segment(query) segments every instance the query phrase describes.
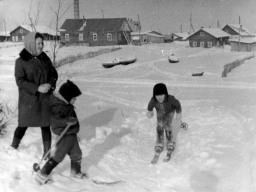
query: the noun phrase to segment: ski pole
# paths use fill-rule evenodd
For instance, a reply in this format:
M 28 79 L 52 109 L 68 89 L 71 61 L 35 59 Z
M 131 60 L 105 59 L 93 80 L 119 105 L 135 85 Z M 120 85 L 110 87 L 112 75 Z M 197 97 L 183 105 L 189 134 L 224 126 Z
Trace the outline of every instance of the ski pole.
M 34 163 L 33 165 L 33 169 L 36 173 L 40 168 L 40 166 L 44 159 L 49 155 L 51 151 L 57 144 L 62 138 L 67 131 L 70 127 L 70 126 L 74 124 L 70 123 L 68 123 L 64 130 L 63 130 L 61 134 L 57 140 L 47 152 L 43 157 L 39 163 Z

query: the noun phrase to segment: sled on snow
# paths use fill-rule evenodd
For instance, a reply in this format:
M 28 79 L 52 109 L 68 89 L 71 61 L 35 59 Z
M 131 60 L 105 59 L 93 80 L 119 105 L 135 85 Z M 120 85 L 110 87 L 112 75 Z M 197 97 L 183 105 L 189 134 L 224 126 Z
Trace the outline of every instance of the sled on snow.
M 137 58 L 136 60 L 136 57 L 133 57 L 133 58 L 126 59 L 122 58 L 116 58 L 112 61 L 110 62 L 102 63 L 102 66 L 105 68 L 111 68 L 118 65 L 128 65 L 132 63 L 136 62 Z
M 204 72 L 200 72 L 202 73 L 193 73 L 192 76 L 203 76 Z
M 170 63 L 175 63 L 179 62 L 179 58 L 173 54 L 169 56 L 168 59 Z
M 135 58 L 125 59 L 121 59 L 119 63 L 122 65 L 126 65 L 131 64 L 135 62 L 136 62 L 136 58 L 134 57 Z

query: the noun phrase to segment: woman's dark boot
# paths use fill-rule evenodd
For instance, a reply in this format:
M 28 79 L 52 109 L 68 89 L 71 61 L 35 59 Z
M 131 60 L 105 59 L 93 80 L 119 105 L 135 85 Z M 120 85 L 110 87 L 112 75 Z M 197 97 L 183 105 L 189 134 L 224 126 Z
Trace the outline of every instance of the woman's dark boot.
M 12 148 L 17 149 L 18 148 L 21 141 L 21 139 L 19 139 L 15 137 L 14 136 L 11 146 Z
M 48 154 L 45 158 L 46 153 L 51 149 L 51 141 L 44 141 L 43 144 L 43 152 L 44 150 L 43 156 L 44 160 L 50 159 L 50 155 L 52 154 L 48 153 Z

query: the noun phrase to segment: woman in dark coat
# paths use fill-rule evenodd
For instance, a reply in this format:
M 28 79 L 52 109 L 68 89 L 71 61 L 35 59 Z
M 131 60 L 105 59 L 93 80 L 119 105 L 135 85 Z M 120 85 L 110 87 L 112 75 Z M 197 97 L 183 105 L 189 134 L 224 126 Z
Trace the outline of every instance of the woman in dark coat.
M 17 149 L 28 127 L 41 127 L 43 144 L 44 148 L 44 154 L 50 149 L 51 145 L 50 117 L 50 109 L 48 100 L 51 93 L 55 88 L 56 83 L 58 76 L 56 69 L 54 68 L 50 59 L 43 51 L 43 37 L 41 33 L 31 32 L 25 36 L 24 41 L 25 48 L 19 53 L 20 57 L 16 60 L 15 67 L 15 77 L 19 92 L 18 107 L 18 127 L 16 128 L 11 146 L 15 149 Z

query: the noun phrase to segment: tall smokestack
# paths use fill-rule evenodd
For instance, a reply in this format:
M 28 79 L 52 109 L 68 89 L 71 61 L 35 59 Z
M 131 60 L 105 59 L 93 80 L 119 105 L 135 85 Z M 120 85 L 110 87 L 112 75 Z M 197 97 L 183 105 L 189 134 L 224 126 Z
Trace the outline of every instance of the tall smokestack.
M 74 0 L 74 19 L 79 19 L 79 0 Z

